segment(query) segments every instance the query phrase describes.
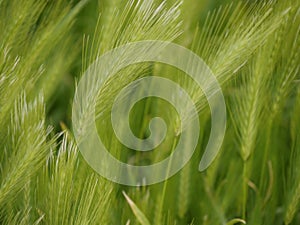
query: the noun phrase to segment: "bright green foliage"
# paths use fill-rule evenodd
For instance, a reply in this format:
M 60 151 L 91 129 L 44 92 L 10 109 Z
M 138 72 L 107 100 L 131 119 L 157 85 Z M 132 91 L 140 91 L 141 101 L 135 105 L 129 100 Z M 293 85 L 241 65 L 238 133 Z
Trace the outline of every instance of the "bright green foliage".
M 56 1 L 40 0 L 0 0 L 0 202 L 0 224 L 101 224 L 143 224 L 166 225 L 183 224 L 204 225 L 225 224 L 277 225 L 300 224 L 300 80 L 299 70 L 300 60 L 300 0 L 230 1 L 201 0 L 166 1 L 156 0 Z M 168 66 L 155 63 L 143 63 L 127 67 L 111 78 L 99 92 L 96 110 L 96 121 L 99 135 L 113 156 L 134 165 L 147 165 L 164 159 L 174 148 L 178 140 L 178 116 L 175 110 L 166 102 L 156 98 L 146 98 L 133 108 L 131 126 L 137 137 L 144 138 L 149 135 L 148 125 L 151 118 L 161 116 L 166 122 L 169 128 L 165 142 L 151 153 L 135 152 L 126 148 L 117 140 L 111 126 L 110 111 L 115 97 L 124 86 L 137 79 L 146 76 L 163 76 L 177 82 L 188 92 L 198 108 L 201 128 L 197 149 L 191 161 L 177 174 L 164 182 L 149 186 L 127 187 L 112 183 L 95 173 L 83 159 L 73 137 L 70 121 L 71 97 L 76 86 L 76 81 L 96 58 L 113 48 L 127 43 L 142 40 L 158 40 L 173 41 L 192 50 L 204 60 L 212 70 L 222 87 L 228 110 L 227 129 L 221 152 L 211 166 L 204 172 L 198 172 L 198 165 L 210 133 L 210 111 L 203 93 L 184 73 Z M 57 122 L 62 122 L 60 131 Z

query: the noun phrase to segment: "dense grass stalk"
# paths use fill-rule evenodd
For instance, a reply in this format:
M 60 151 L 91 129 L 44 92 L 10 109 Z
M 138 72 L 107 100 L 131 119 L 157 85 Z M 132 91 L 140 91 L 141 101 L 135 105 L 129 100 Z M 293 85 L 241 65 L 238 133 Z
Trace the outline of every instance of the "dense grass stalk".
M 158 206 L 155 210 L 155 216 L 154 223 L 157 224 L 163 223 L 164 217 L 165 216 L 164 207 L 166 195 L 167 193 L 166 194 L 168 184 L 168 180 L 167 180 L 163 182 L 163 187 L 161 195 L 159 195 Z M 170 159 L 166 173 L 166 175 L 167 177 L 170 172 L 170 169 L 173 162 Z M 177 140 L 176 138 L 173 142 L 172 149 L 172 151 L 176 148 Z

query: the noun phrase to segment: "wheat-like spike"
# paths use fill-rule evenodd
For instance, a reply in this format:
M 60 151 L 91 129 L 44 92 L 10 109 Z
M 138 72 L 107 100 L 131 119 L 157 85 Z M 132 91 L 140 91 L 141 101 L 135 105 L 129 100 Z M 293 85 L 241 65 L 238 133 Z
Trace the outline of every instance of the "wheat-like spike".
M 45 185 L 46 189 L 44 190 L 39 190 L 37 204 L 41 210 L 45 213 L 45 220 L 50 224 L 92 224 L 96 222 L 102 224 L 107 224 L 107 217 L 109 208 L 105 207 L 105 206 L 109 205 L 112 189 L 110 184 L 104 182 L 93 172 L 82 165 L 79 167 L 80 162 L 77 147 L 71 137 L 67 134 L 63 134 L 62 141 L 58 150 L 57 155 L 52 155 L 49 159 L 47 165 L 44 169 L 44 173 L 40 175 L 46 178 L 41 185 Z
M 8 158 L 5 158 L 6 162 L 5 169 L 2 174 L 2 179 L 0 189 L 0 204 L 1 206 L 13 200 L 16 195 L 39 169 L 40 169 L 49 150 L 49 146 L 54 140 L 47 142 L 46 139 L 52 129 L 46 129 L 45 120 L 45 111 L 42 97 L 27 105 L 25 94 L 15 103 L 15 108 L 12 117 L 11 127 L 8 135 L 11 139 L 9 143 L 7 143 L 7 148 L 11 150 Z
M 280 34 L 282 29 L 280 29 L 274 34 L 279 34 L 279 38 L 277 37 L 274 44 L 273 37 L 270 37 L 267 42 L 265 47 L 260 50 L 254 60 L 254 62 L 250 67 L 250 71 L 244 75 L 246 75 L 246 79 L 242 84 L 241 95 L 239 95 L 235 104 L 232 116 L 236 129 L 240 144 L 241 154 L 244 163 L 243 182 L 243 194 L 244 198 L 243 205 L 243 217 L 245 220 L 246 214 L 249 175 L 251 174 L 251 162 L 248 161 L 254 150 L 255 149 L 259 129 L 262 125 L 266 115 L 267 95 L 269 89 L 270 89 L 272 74 L 272 66 L 268 67 L 264 65 L 275 65 L 279 57 L 278 46 L 278 40 L 281 40 Z M 280 26 L 284 28 L 285 22 Z
M 86 2 L 85 0 L 81 2 L 72 9 L 69 3 L 60 0 L 48 4 L 46 0 L 38 1 L 31 0 L 23 1 L 11 0 L 13 1 L 6 1 L 0 9 L 1 18 L 0 27 L 1 32 L 0 59 L 0 76 L 0 92 L 2 97 L 0 101 L 1 112 L 0 113 L 0 120 L 3 127 L 7 126 L 11 107 L 15 101 L 23 91 L 26 91 L 28 97 L 34 96 L 40 92 L 42 87 L 47 99 L 52 94 L 53 90 L 57 83 L 48 81 L 61 81 L 61 73 L 68 70 L 68 66 L 77 54 L 76 50 L 70 54 L 69 50 L 70 44 L 66 44 L 70 37 L 69 31 L 76 15 Z M 53 62 L 55 56 L 62 59 L 69 57 L 69 60 L 63 60 L 58 63 L 57 61 Z M 66 45 L 64 51 L 56 51 L 64 45 Z M 40 87 L 34 85 L 41 79 L 39 83 Z
M 154 2 L 153 0 L 147 1 L 141 1 L 131 0 L 126 4 L 125 8 L 116 14 L 109 28 L 110 32 L 104 35 L 112 35 L 108 38 L 103 38 L 100 34 L 97 38 L 95 34 L 96 41 L 93 40 L 95 48 L 90 50 L 91 57 L 87 57 L 88 59 L 93 60 L 108 50 L 130 42 L 145 40 L 159 40 L 172 41 L 180 34 L 179 9 L 180 2 L 169 9 L 167 9 L 164 3 L 158 6 Z M 116 94 L 118 93 L 121 88 L 140 77 L 143 76 L 144 72 L 148 67 L 148 65 L 136 66 L 135 65 L 123 70 L 112 78 L 106 81 L 104 87 L 102 87 L 100 94 L 102 100 L 97 102 L 96 113 L 96 119 L 106 114 L 105 111 L 110 110 L 111 106 Z M 104 94 L 109 91 L 110 95 Z M 92 63 L 93 61 L 88 62 Z
M 284 101 L 291 92 L 293 85 L 293 83 L 297 76 L 299 76 L 300 54 L 299 55 L 300 49 L 300 28 L 299 24 L 300 18 L 300 6 L 297 7 L 293 8 L 295 9 L 289 14 L 291 14 L 286 22 L 285 31 L 286 39 L 291 40 L 288 42 L 285 40 L 282 41 L 281 46 L 285 51 L 282 54 L 283 62 L 279 63 L 279 68 L 276 69 L 279 73 L 279 78 L 276 79 L 277 81 L 274 92 L 273 97 L 274 95 L 273 101 L 271 106 L 271 110 L 273 113 L 272 118 L 280 112 L 282 104 L 284 104 Z

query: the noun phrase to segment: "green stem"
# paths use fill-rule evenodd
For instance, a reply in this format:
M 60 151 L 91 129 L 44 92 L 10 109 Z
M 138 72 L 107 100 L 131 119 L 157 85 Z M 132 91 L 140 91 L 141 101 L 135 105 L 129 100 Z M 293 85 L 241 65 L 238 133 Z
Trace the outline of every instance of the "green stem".
M 164 201 L 166 195 L 166 191 L 168 182 L 168 180 L 167 178 L 164 182 L 164 184 L 162 194 L 159 202 L 160 202 L 159 208 L 158 211 L 159 215 L 156 219 L 155 224 L 162 224 L 161 218 L 163 213 Z M 169 163 L 168 165 L 167 172 L 166 176 L 168 177 L 170 170 L 172 162 L 172 158 L 171 158 Z M 177 138 L 175 138 L 172 146 L 172 153 L 175 148 L 177 144 Z
M 261 191 L 264 185 L 265 176 L 266 172 L 266 165 L 268 160 L 267 160 L 269 152 L 269 148 L 271 141 L 272 123 L 273 119 L 272 118 L 268 121 L 270 122 L 267 124 L 266 138 L 266 142 L 265 145 L 263 158 L 262 165 L 260 181 L 259 186 L 260 184 L 260 189 Z
M 243 202 L 242 213 L 242 217 L 245 221 L 246 219 L 247 204 L 248 192 L 248 160 L 244 160 L 243 171 Z

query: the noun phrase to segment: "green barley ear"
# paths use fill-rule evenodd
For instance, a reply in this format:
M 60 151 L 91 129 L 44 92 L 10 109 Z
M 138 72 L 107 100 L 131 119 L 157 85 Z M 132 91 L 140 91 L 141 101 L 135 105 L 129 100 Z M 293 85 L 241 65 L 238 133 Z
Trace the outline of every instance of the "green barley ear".
M 299 79 L 300 60 L 300 5 L 299 0 L 289 13 L 289 17 L 285 21 L 285 26 L 283 32 L 284 38 L 281 43 L 281 57 L 277 64 L 277 68 L 275 68 L 274 73 L 274 79 L 275 83 L 272 91 L 273 98 L 271 106 L 271 111 L 273 112 L 272 119 L 281 112 L 284 106 L 285 101 L 292 92 L 293 88 L 295 84 L 294 80 Z
M 265 47 L 261 48 L 254 59 L 249 64 L 247 68 L 241 71 L 239 82 L 237 82 L 238 90 L 234 96 L 235 100 L 231 109 L 231 115 L 235 124 L 234 126 L 237 133 L 239 143 L 240 143 L 241 156 L 243 161 L 247 161 L 254 150 L 256 143 L 257 135 L 265 117 L 267 101 L 268 101 L 267 95 L 270 87 L 270 82 L 272 74 L 268 67 L 263 66 L 266 65 L 272 65 L 276 62 L 270 62 L 273 53 L 271 43 L 273 43 L 273 38 L 269 38 L 268 42 Z
M 44 215 L 41 216 L 37 219 L 31 223 L 29 223 L 26 219 L 30 214 L 32 210 L 31 208 L 25 208 L 27 209 L 23 209 L 23 210 L 16 213 L 15 214 L 11 212 L 8 213 L 7 218 L 4 218 L 2 222 L 2 224 L 6 224 L 8 225 L 12 224 L 25 225 L 27 224 L 38 225 L 42 223 L 44 218 Z
M 181 33 L 180 26 L 181 28 L 181 23 L 179 19 L 180 12 L 179 7 L 182 3 L 178 0 L 172 7 L 168 8 L 166 6 L 166 2 L 163 0 L 161 4 L 157 4 L 154 0 L 141 1 L 135 0 L 130 0 L 125 5 L 120 1 L 112 1 L 108 4 L 107 9 L 104 13 L 104 15 L 100 14 L 95 30 L 94 35 L 85 55 L 84 61 L 84 65 L 89 66 L 89 64 L 93 63 L 96 58 L 107 51 L 124 44 L 137 41 L 146 40 L 160 40 L 171 41 L 177 38 Z
M 107 51 L 124 44 L 145 40 L 158 40 L 171 41 L 180 35 L 180 11 L 179 7 L 181 3 L 178 1 L 169 8 L 166 5 L 165 0 L 159 4 L 155 0 L 143 1 L 132 0 L 127 2 L 124 6 L 120 3 L 109 7 L 119 7 L 112 10 L 114 14 L 100 16 L 92 41 L 87 43 L 83 55 L 83 73 L 92 62 L 98 57 Z M 132 65 L 120 71 L 111 78 L 106 81 L 101 89 L 97 100 L 96 109 L 96 120 L 99 132 L 103 132 L 99 136 L 103 137 L 104 141 L 113 151 L 117 151 L 120 146 L 116 139 L 112 137 L 112 131 L 110 125 L 105 122 L 109 122 L 108 118 L 112 105 L 117 93 L 125 86 L 135 80 L 148 74 L 153 71 L 151 63 L 144 63 L 141 65 Z M 109 24 L 102 24 L 107 20 L 112 22 Z M 104 33 L 102 29 L 108 31 Z
M 271 52 L 268 43 L 265 47 L 259 50 L 256 57 L 249 64 L 248 68 L 242 70 L 240 75 L 241 77 L 241 82 L 236 82 L 239 88 L 234 97 L 231 108 L 231 116 L 237 136 L 237 140 L 240 151 L 241 158 L 243 161 L 243 189 L 242 193 L 243 197 L 242 209 L 243 219 L 246 217 L 246 213 L 248 194 L 248 183 L 251 175 L 252 167 L 252 162 L 251 157 L 258 146 L 257 138 L 260 132 L 260 129 L 263 124 L 266 115 L 267 95 L 269 89 L 271 73 L 267 73 L 266 69 L 263 65 L 267 65 Z M 270 42 L 274 41 L 270 38 Z
M 153 0 L 142 1 L 130 0 L 124 5 L 116 0 L 116 4 L 112 3 L 107 10 L 114 13 L 101 15 L 97 24 L 92 41 L 85 42 L 85 47 L 83 55 L 83 73 L 95 59 L 104 53 L 114 48 L 131 42 L 135 42 L 143 40 L 157 40 L 172 41 L 182 33 L 180 29 L 181 23 L 179 18 L 180 14 L 179 7 L 181 3 L 178 1 L 171 7 L 167 9 L 165 0 L 159 4 Z M 140 77 L 145 76 L 145 72 L 152 71 L 151 63 L 145 63 L 141 65 L 134 65 L 124 69 L 111 78 L 106 81 L 103 87 L 100 91 L 98 100 L 96 106 L 96 117 L 97 121 L 101 126 L 110 127 L 102 122 L 109 112 L 116 94 L 127 84 Z M 106 138 L 110 142 L 112 141 L 110 136 Z M 109 19 L 110 24 L 103 24 Z M 105 135 L 110 132 L 105 131 Z M 103 28 L 106 32 L 103 33 Z
M 264 1 L 254 4 L 244 4 L 242 1 L 235 5 L 233 4 L 217 9 L 208 14 L 207 18 L 203 26 L 199 27 L 196 31 L 192 47 L 199 55 L 210 67 L 221 85 L 232 79 L 237 73 L 247 62 L 260 47 L 264 45 L 269 36 L 273 34 L 280 26 L 283 19 L 287 17 L 287 13 L 290 9 L 288 6 L 279 12 L 274 12 L 275 5 L 274 1 Z M 197 107 L 202 108 L 205 103 L 203 93 L 195 90 L 194 97 L 197 101 Z
M 257 155 L 261 156 L 256 159 L 261 162 L 260 179 L 260 192 L 268 192 L 266 178 L 270 177 L 267 173 L 267 163 L 271 158 L 275 171 L 285 176 L 282 172 L 286 166 L 284 165 L 287 158 L 283 157 L 278 151 L 280 149 L 291 149 L 291 147 L 284 146 L 284 142 L 278 142 L 278 135 L 280 135 L 280 121 L 283 122 L 286 114 L 285 110 L 286 104 L 289 100 L 291 94 L 293 94 L 296 82 L 294 82 L 299 74 L 299 65 L 300 61 L 299 48 L 299 30 L 300 14 L 299 1 L 292 2 L 287 1 L 277 5 L 277 10 L 281 11 L 289 5 L 290 9 L 287 15 L 284 19 L 280 28 L 274 37 L 273 43 L 270 44 L 272 51 L 268 61 L 264 67 L 268 69 L 267 73 L 271 73 L 268 95 L 268 102 L 266 111 L 268 114 L 265 118 L 265 125 L 263 129 L 265 132 L 264 136 L 265 146 Z M 275 179 L 275 184 L 271 193 L 281 192 L 281 188 L 285 188 L 281 181 Z M 279 197 L 270 198 L 270 195 L 266 193 L 267 199 L 264 200 L 264 204 L 269 203 L 267 207 L 272 207 L 269 202 L 281 201 Z M 279 158 L 275 159 L 274 154 Z M 279 148 L 278 144 L 283 145 Z
M 44 214 L 46 223 L 49 224 L 93 224 L 96 220 L 101 224 L 107 224 L 108 220 L 107 215 L 109 215 L 110 195 L 112 190 L 110 184 L 105 182 L 97 175 L 92 171 L 87 169 L 79 157 L 79 153 L 76 145 L 73 139 L 67 134 L 62 134 L 62 140 L 59 145 L 57 152 L 51 152 L 48 158 L 47 162 L 44 166 L 36 182 L 39 188 L 36 192 L 35 203 L 36 208 L 39 209 L 39 214 Z M 51 147 L 55 148 L 55 145 Z
M 1 14 L 0 28 L 1 32 L 0 37 L 1 42 L 0 47 L 0 92 L 1 96 L 0 103 L 1 110 L 0 115 L 1 127 L 5 127 L 9 118 L 10 111 L 15 101 L 24 90 L 28 97 L 34 98 L 38 93 L 43 92 L 47 99 L 50 97 L 58 81 L 61 81 L 62 77 L 61 73 L 67 72 L 69 64 L 77 54 L 75 49 L 70 53 L 68 48 L 63 50 L 62 45 L 71 45 L 66 42 L 72 40 L 70 32 L 75 16 L 87 1 L 82 1 L 72 8 L 70 4 L 63 0 L 53 1 L 17 0 L 5 1 L 0 2 L 0 16 Z M 57 61 L 53 62 L 56 57 L 61 58 L 66 58 L 66 64 Z
M 260 72 L 260 64 L 262 57 L 257 57 L 254 63 L 251 63 L 250 68 L 242 71 L 240 76 L 243 76 L 243 81 L 239 83 L 240 91 L 236 93 L 235 100 L 233 103 L 231 116 L 234 124 L 238 139 L 240 154 L 243 161 L 242 190 L 243 201 L 242 202 L 242 218 L 246 220 L 246 214 L 248 194 L 248 185 L 249 177 L 251 174 L 251 157 L 257 145 L 257 138 L 259 131 L 259 129 L 262 124 L 264 104 L 266 102 L 264 98 L 267 87 L 267 75 Z
M 47 125 L 45 101 L 48 109 L 55 93 L 66 75 L 70 78 L 70 69 L 77 58 L 81 48 L 73 25 L 76 21 L 76 16 L 88 0 L 0 0 L 0 207 L 0 224 L 60 224 L 118 224 L 166 225 L 201 224 L 205 225 L 218 224 L 226 225 L 241 224 L 265 225 L 297 224 L 299 219 L 300 185 L 299 165 L 300 133 L 299 126 L 300 92 L 294 88 L 299 85 L 300 45 L 300 0 L 222 1 L 232 3 L 211 11 L 203 24 L 196 25 L 202 17 L 201 13 L 206 8 L 214 8 L 217 1 L 174 0 L 94 0 L 93 7 L 98 2 L 100 15 L 93 38 L 87 37 L 84 42 L 82 73 L 86 70 L 99 56 L 116 47 L 132 42 L 153 39 L 174 41 L 195 51 L 211 68 L 222 87 L 232 119 L 227 121 L 228 126 L 222 153 L 205 173 L 197 173 L 191 162 L 179 173 L 165 183 L 137 188 L 127 187 L 128 191 L 121 193 L 122 187 L 104 179 L 94 172 L 82 157 L 68 128 L 62 123 L 63 133 L 55 135 Z M 205 97 L 199 88 L 180 72 L 159 64 L 145 63 L 141 65 L 133 65 L 120 71 L 107 81 L 99 93 L 96 109 L 96 122 L 100 138 L 106 141 L 111 153 L 121 149 L 128 162 L 133 158 L 116 139 L 107 118 L 116 95 L 122 87 L 139 78 L 150 75 L 165 75 L 180 84 L 191 96 L 200 111 L 204 109 L 205 116 L 200 115 L 201 125 L 201 137 L 197 147 L 204 145 L 210 130 L 209 111 Z M 166 122 L 170 130 L 178 128 L 175 113 L 157 101 L 148 100 L 137 106 L 133 118 L 137 120 L 132 130 L 138 132 L 138 137 L 145 137 L 148 118 L 161 112 L 167 117 Z M 151 163 L 160 161 L 158 156 L 165 156 L 166 145 L 162 144 L 160 153 L 149 156 L 137 153 Z M 166 144 L 177 138 L 167 134 Z M 78 18 L 87 17 L 94 20 L 86 11 Z M 264 165 L 269 163 L 269 174 Z M 235 86 L 228 81 L 234 78 Z M 50 110 L 49 117 L 56 116 Z
M 45 119 L 45 110 L 42 96 L 30 103 L 27 103 L 25 94 L 15 102 L 15 106 L 11 116 L 11 125 L 9 128 L 7 138 L 7 142 L 2 144 L 4 151 L 1 160 L 1 173 L 0 202 L 1 210 L 9 203 L 13 203 L 16 196 L 24 187 L 31 178 L 35 175 L 45 162 L 45 160 L 49 152 L 49 147 L 55 140 L 47 141 L 51 128 L 46 128 Z

